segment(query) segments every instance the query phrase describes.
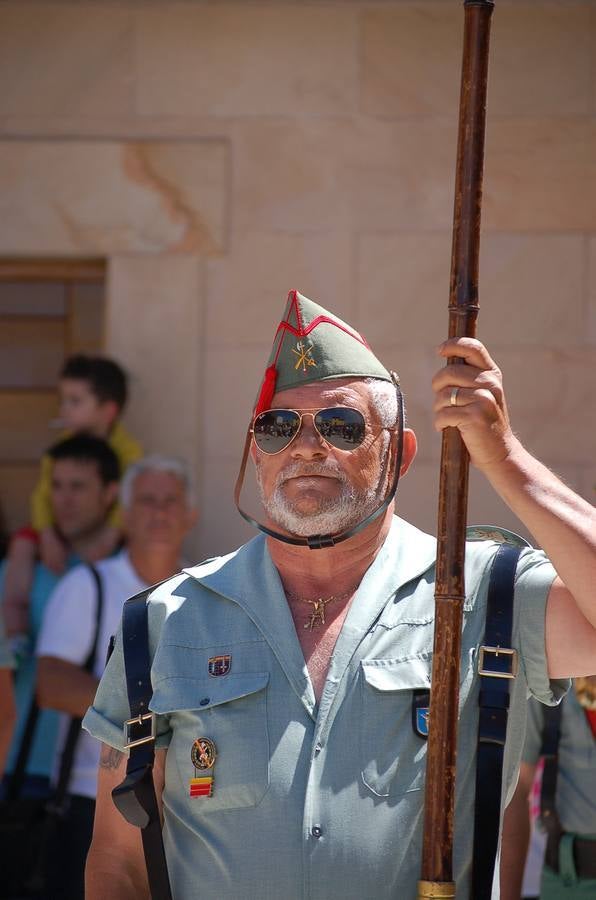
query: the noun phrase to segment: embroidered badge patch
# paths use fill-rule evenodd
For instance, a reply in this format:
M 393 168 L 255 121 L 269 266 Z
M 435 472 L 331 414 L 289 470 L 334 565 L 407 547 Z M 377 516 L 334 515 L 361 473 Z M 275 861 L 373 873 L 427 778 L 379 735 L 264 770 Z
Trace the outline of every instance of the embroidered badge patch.
M 428 739 L 429 729 L 429 714 L 430 692 L 427 690 L 416 690 L 413 695 L 412 706 L 412 726 L 415 734 L 424 739 Z
M 210 676 L 218 677 L 227 675 L 229 673 L 231 666 L 232 656 L 228 654 L 229 655 L 221 655 L 209 658 L 208 663 L 208 672 Z
M 302 368 L 303 373 L 306 373 L 308 367 L 312 367 L 317 365 L 312 355 L 313 344 L 309 343 L 307 346 L 302 340 L 298 340 L 296 345 L 296 349 L 292 348 L 292 352 L 297 358 L 294 365 L 295 370 Z
M 213 774 L 197 774 L 199 771 L 205 773 L 208 769 L 213 769 L 217 756 L 217 752 L 215 744 L 210 738 L 201 737 L 194 741 L 191 750 L 191 760 L 195 770 L 195 776 L 189 780 L 189 797 L 211 797 L 213 792 L 213 787 L 214 781 Z

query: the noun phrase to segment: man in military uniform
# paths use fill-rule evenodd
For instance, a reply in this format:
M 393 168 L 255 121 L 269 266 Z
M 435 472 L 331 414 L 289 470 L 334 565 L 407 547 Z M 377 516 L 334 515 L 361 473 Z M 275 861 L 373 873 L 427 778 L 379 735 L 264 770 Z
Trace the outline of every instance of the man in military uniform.
M 257 525 L 264 533 L 228 556 L 207 561 L 155 589 L 148 602 L 156 757 L 154 778 L 163 809 L 165 847 L 174 900 L 238 898 L 245 900 L 361 900 L 366 897 L 414 899 L 419 876 L 426 742 L 420 729 L 411 726 L 415 692 L 429 687 L 432 658 L 436 541 L 393 515 L 396 476 L 405 474 L 416 453 L 415 433 L 400 425 L 400 394 L 393 377 L 354 329 L 297 292 L 292 292 L 277 332 L 247 437 L 247 447 L 255 466 L 266 521 Z M 435 428 L 458 427 L 474 463 L 550 555 L 526 549 L 520 556 L 516 575 L 513 644 L 520 669 L 512 685 L 504 784 L 510 790 L 521 755 L 528 693 L 551 705 L 565 693 L 567 677 L 588 671 L 596 655 L 596 513 L 520 446 L 510 427 L 499 369 L 478 340 L 460 339 L 444 343 L 440 356 L 461 358 L 467 365 L 447 365 L 434 377 Z M 84 726 L 103 742 L 95 833 L 88 863 L 88 900 L 137 898 L 149 895 L 139 833 L 118 816 L 109 792 L 125 777 L 123 722 L 130 717 L 121 643 L 120 637 Z M 466 597 L 462 638 L 456 822 L 454 873 L 460 900 L 470 897 L 471 847 L 478 706 L 478 649 L 483 642 L 489 573 L 498 545 L 492 541 L 469 544 L 466 556 Z
M 596 676 L 574 679 L 573 689 L 563 699 L 559 715 L 553 727 L 559 731 L 557 747 L 553 748 L 557 759 L 549 764 L 555 767 L 556 790 L 552 810 L 549 797 L 543 797 L 547 816 L 548 836 L 539 900 L 576 900 L 596 897 Z M 549 710 L 530 699 L 528 715 L 528 725 L 518 784 L 514 796 L 505 813 L 502 867 L 502 900 L 518 900 L 530 833 L 528 801 L 537 765 L 542 752 Z M 548 775 L 542 789 L 548 791 Z

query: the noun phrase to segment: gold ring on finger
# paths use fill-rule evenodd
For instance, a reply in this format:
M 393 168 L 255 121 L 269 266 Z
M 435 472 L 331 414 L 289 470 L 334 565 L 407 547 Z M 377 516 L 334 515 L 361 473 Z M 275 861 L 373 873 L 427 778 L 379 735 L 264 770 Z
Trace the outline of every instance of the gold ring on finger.
M 454 387 L 451 389 L 450 398 L 450 405 L 453 406 L 457 406 L 457 398 L 459 390 L 459 387 Z

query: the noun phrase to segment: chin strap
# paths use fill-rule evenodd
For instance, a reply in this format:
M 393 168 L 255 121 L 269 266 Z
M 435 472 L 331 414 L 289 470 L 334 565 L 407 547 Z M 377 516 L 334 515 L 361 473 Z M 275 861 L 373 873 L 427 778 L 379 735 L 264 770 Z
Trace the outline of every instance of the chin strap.
M 385 512 L 395 495 L 398 485 L 403 454 L 404 411 L 402 394 L 397 373 L 391 372 L 392 379 L 396 392 L 398 410 L 397 423 L 397 438 L 392 437 L 390 445 L 394 459 L 394 468 L 391 486 L 384 500 L 369 515 L 352 527 L 336 534 L 323 535 L 319 534 L 303 537 L 293 536 L 281 533 L 259 522 L 243 510 L 240 505 L 240 498 L 252 439 L 250 425 L 247 433 L 240 470 L 235 486 L 234 497 L 237 508 L 241 516 L 250 524 L 258 529 L 263 533 L 279 541 L 296 546 L 306 546 L 313 550 L 329 548 L 355 535 Z

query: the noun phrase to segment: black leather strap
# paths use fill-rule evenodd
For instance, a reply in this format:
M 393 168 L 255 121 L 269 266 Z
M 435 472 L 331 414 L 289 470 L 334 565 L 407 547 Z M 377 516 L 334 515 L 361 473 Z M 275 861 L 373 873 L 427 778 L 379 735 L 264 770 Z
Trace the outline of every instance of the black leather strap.
M 480 670 L 490 674 L 481 674 L 480 683 L 474 834 L 473 870 L 471 896 L 476 900 L 490 900 L 491 896 L 499 832 L 504 750 L 508 719 L 510 681 L 516 670 L 517 659 L 515 655 L 503 651 L 511 650 L 515 572 L 521 548 L 503 543 L 497 552 L 491 568 L 488 596 L 484 644 L 480 651 Z M 498 648 L 497 652 L 486 648 Z
M 540 806 L 540 821 L 548 836 L 546 852 L 545 856 L 547 865 L 555 871 L 558 871 L 558 852 L 560 839 L 563 831 L 557 811 L 555 802 L 558 773 L 558 753 L 562 707 L 560 703 L 553 707 L 541 707 L 544 718 L 542 737 L 541 755 L 544 759 L 544 766 L 541 783 Z
M 81 734 L 81 725 L 82 719 L 73 717 L 70 721 L 62 753 L 57 785 L 51 804 L 54 809 L 61 812 L 67 802 L 67 795 L 70 776 L 76 750 Z M 95 621 L 92 645 L 82 667 L 86 672 L 93 673 L 96 660 L 100 628 L 104 605 L 104 592 L 101 576 L 93 564 L 85 564 L 95 583 L 96 602 L 95 609 Z
M 139 718 L 139 724 L 131 725 L 128 731 L 131 741 L 147 738 L 146 742 L 130 747 L 125 780 L 112 791 L 113 801 L 120 812 L 129 823 L 142 829 L 142 840 L 152 900 L 171 900 L 171 894 L 158 805 L 153 782 L 154 740 L 151 736 L 153 721 L 149 718 L 140 718 L 149 714 L 149 703 L 152 695 L 150 655 L 148 633 L 148 615 L 147 598 L 156 585 L 127 600 L 123 608 L 122 637 L 127 689 L 131 718 Z
M 6 801 L 11 802 L 15 801 L 20 797 L 26 774 L 26 770 L 33 743 L 40 711 L 34 695 L 30 704 L 13 771 L 9 778 L 5 796 Z

